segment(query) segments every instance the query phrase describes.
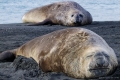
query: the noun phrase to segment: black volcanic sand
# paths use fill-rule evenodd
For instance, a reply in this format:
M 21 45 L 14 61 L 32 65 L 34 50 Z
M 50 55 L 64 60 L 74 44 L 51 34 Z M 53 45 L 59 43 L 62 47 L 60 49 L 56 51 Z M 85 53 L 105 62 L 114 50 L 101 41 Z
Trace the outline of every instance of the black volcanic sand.
M 45 73 L 41 71 L 35 61 L 31 58 L 28 58 L 30 59 L 20 56 L 19 56 L 12 62 L 0 62 L 0 80 L 79 80 L 69 77 L 63 73 L 59 73 L 51 72 Z M 57 25 L 51 25 L 33 26 L 24 26 L 26 25 L 21 23 L 18 23 L 14 24 L 0 24 L 0 53 L 3 51 L 16 48 L 28 41 L 34 38 L 51 32 L 57 30 L 65 28 L 69 28 L 69 27 Z M 97 79 L 102 80 L 119 80 L 120 78 L 120 21 L 106 21 L 104 22 L 94 22 L 90 25 L 81 26 L 81 27 L 89 29 L 95 32 L 104 38 L 110 46 L 114 49 L 118 59 L 119 65 L 116 71 L 113 75 L 105 77 L 101 77 Z M 95 79 L 90 79 L 93 80 Z M 82 78 L 81 80 L 83 80 Z

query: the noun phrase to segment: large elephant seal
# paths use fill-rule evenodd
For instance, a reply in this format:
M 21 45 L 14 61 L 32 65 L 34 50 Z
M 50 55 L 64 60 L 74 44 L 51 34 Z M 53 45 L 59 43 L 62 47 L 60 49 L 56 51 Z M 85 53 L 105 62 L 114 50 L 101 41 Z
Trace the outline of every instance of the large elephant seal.
M 25 14 L 22 19 L 24 23 L 25 22 L 26 23 L 27 22 L 36 23 L 32 25 L 37 25 L 52 24 L 59 24 L 67 26 L 78 26 L 92 23 L 92 18 L 91 14 L 82 7 L 77 3 L 72 1 L 65 1 L 63 2 L 59 2 L 51 4 L 41 7 L 36 8 L 31 10 L 26 13 Z
M 49 71 L 59 72 L 63 72 L 72 77 L 77 78 L 98 78 L 96 77 L 111 75 L 116 69 L 118 65 L 117 58 L 112 48 L 109 46 L 108 45 L 104 39 L 95 33 L 89 30 L 82 28 L 67 28 L 69 29 L 64 29 L 56 31 L 53 32 L 36 38 L 26 43 L 20 47 L 16 49 L 3 52 L 0 55 L 0 59 L 1 61 L 13 58 L 17 55 L 21 55 L 26 57 L 28 58 L 32 57 L 39 65 L 39 66 L 42 70 L 46 72 Z

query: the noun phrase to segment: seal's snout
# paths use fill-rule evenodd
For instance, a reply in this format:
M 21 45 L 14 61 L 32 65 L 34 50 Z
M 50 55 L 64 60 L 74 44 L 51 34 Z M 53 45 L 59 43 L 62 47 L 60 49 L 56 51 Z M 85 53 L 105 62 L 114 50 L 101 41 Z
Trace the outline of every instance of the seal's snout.
M 90 71 L 93 76 L 94 74 L 94 77 L 97 77 L 107 75 L 109 72 L 110 68 L 109 55 L 104 52 L 98 52 L 94 54 L 93 57 L 93 58 L 89 66 L 89 71 Z
M 82 21 L 83 15 L 81 14 L 77 14 L 76 17 L 76 23 L 81 23 Z
M 75 21 L 74 19 L 74 24 L 81 24 L 83 17 L 83 15 L 78 13 L 74 13 L 76 14 L 72 14 L 71 17 L 74 17 Z
M 94 57 L 95 57 L 96 64 L 96 68 L 97 67 L 101 68 L 99 67 L 103 68 L 104 67 L 105 68 L 106 66 L 107 68 L 109 64 L 108 63 L 107 57 L 106 57 L 104 52 L 99 52 L 101 53 L 97 53 Z
M 98 58 L 96 61 L 97 66 L 99 67 L 103 67 L 105 62 L 103 59 L 104 58 Z

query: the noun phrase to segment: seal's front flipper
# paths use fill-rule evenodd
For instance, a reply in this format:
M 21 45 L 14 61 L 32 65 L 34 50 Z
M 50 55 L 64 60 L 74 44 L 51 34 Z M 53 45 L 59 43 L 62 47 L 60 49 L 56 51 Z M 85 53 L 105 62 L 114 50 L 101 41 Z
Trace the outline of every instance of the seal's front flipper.
M 15 59 L 16 55 L 15 54 L 15 50 L 11 50 L 9 51 L 5 51 L 1 53 L 0 54 L 0 62 L 11 62 Z
M 27 24 L 27 26 L 37 26 L 42 25 L 53 24 L 51 20 L 47 19 L 45 20 L 44 21 L 32 24 Z

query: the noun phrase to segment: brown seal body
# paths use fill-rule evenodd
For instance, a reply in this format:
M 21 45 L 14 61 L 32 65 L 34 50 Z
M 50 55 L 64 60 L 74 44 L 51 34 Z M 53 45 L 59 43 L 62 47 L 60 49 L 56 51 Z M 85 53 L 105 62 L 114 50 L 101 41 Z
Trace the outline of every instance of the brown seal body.
M 118 65 L 117 58 L 112 48 L 108 46 L 108 45 L 104 39 L 95 33 L 87 29 L 81 28 L 67 28 L 69 29 L 64 29 L 56 31 L 53 32 L 36 38 L 26 43 L 20 47 L 16 49 L 8 51 L 2 52 L 0 55 L 0 59 L 1 61 L 6 59 L 9 58 L 14 55 L 21 55 L 29 58 L 32 57 L 39 65 L 42 70 L 46 72 L 49 71 L 59 72 L 63 72 L 70 76 L 74 77 L 75 78 L 95 78 L 97 77 L 111 75 L 116 69 Z
M 34 25 L 50 24 L 59 24 L 67 26 L 78 26 L 82 25 L 91 24 L 92 22 L 92 18 L 91 14 L 82 7 L 77 3 L 72 1 L 66 1 L 62 2 L 59 2 L 51 4 L 41 7 L 36 8 L 31 10 L 26 13 L 25 14 L 22 19 L 24 23 L 25 22 L 28 22 L 35 23 Z

